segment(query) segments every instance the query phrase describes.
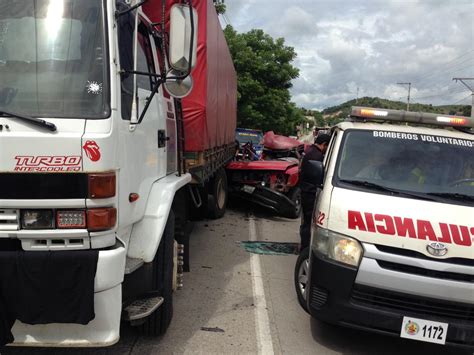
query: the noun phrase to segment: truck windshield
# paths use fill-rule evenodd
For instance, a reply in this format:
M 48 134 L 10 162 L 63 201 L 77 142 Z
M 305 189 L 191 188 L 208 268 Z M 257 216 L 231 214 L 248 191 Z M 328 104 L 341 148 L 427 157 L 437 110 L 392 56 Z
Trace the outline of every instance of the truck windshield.
M 250 142 L 254 145 L 261 145 L 263 140 L 263 135 L 261 132 L 243 131 L 237 131 L 236 134 L 236 140 L 241 144 L 245 144 Z
M 391 190 L 413 193 L 419 196 L 430 196 L 467 201 L 473 201 L 474 195 L 474 140 L 444 137 L 425 134 L 381 131 L 368 131 L 352 130 L 345 133 L 343 148 L 339 158 L 337 173 L 337 180 L 363 188 L 372 189 L 372 187 L 385 187 Z
M 19 113 L 35 117 L 94 118 L 108 117 L 110 112 L 107 79 L 107 55 L 105 38 L 103 2 L 99 0 L 0 0 L 0 110 Z

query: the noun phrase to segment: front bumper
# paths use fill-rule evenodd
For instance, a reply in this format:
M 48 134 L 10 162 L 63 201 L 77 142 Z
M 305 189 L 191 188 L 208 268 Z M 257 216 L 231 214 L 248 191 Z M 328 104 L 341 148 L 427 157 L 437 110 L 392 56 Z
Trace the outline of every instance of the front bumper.
M 392 292 L 356 284 L 357 269 L 344 266 L 328 260 L 311 251 L 309 276 L 310 282 L 308 296 L 308 308 L 312 316 L 326 322 L 398 337 L 400 333 L 402 321 L 405 316 L 448 323 L 449 327 L 446 340 L 447 344 L 453 345 L 474 347 L 474 337 L 473 304 L 463 304 Z M 424 311 L 434 306 L 444 305 L 446 310 L 452 310 L 465 315 L 458 318 L 449 316 L 449 311 L 444 311 L 448 316 L 433 315 Z
M 119 339 L 120 322 L 122 305 L 121 286 L 124 275 L 126 251 L 123 245 L 117 245 L 113 248 L 100 251 L 95 280 L 94 293 L 94 303 L 95 317 L 88 325 L 72 324 L 60 324 L 30 325 L 24 324 L 18 321 L 14 324 L 12 331 L 15 339 L 13 346 L 68 347 L 94 347 L 114 345 Z
M 293 214 L 296 207 L 294 203 L 284 194 L 263 186 L 252 186 L 245 185 L 233 191 L 241 197 L 252 202 L 275 211 L 278 214 L 282 216 L 290 216 Z M 244 186 L 249 186 L 246 190 Z M 247 189 L 252 188 L 252 192 Z

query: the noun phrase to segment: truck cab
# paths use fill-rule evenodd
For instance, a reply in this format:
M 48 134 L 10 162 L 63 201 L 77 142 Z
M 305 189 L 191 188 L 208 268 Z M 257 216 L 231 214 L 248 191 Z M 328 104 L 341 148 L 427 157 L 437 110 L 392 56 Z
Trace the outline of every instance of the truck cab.
M 188 233 L 186 229 L 190 209 L 205 204 L 190 193 L 192 180 L 214 187 L 219 185 L 226 196 L 224 165 L 232 158 L 234 145 L 236 90 L 235 73 L 213 3 L 207 0 L 190 2 L 144 0 L 18 0 L 0 4 L 0 260 L 11 266 L 18 262 L 7 258 L 20 258 L 27 265 L 54 256 L 64 263 L 63 280 L 75 280 L 68 260 L 80 262 L 88 255 L 97 257 L 89 265 L 92 269 L 89 318 L 80 320 L 68 313 L 69 299 L 60 297 L 61 278 L 52 266 L 48 269 L 34 268 L 36 277 L 51 277 L 47 284 L 35 280 L 12 280 L 8 290 L 18 290 L 17 298 L 2 305 L 5 286 L 0 284 L 0 323 L 6 319 L 2 309 L 11 307 L 11 329 L 0 335 L 0 345 L 7 343 L 30 346 L 107 346 L 119 341 L 121 319 L 127 321 L 149 335 L 164 334 L 172 318 L 172 294 L 182 283 L 183 270 L 186 266 Z M 204 96 L 209 76 L 218 72 L 205 61 L 217 59 L 216 48 L 220 49 L 221 80 L 209 80 L 219 86 L 225 78 L 229 104 L 213 99 L 216 122 L 228 107 L 227 124 L 230 133 L 203 130 L 209 117 L 203 105 L 199 104 L 200 115 L 192 120 L 201 126 L 193 129 L 196 137 L 184 137 L 185 124 L 181 99 L 187 96 L 194 85 L 200 88 L 198 94 Z M 204 136 L 210 145 L 194 149 L 195 155 L 204 157 L 189 167 L 191 159 L 185 160 L 185 145 L 198 142 Z M 33 306 L 25 301 L 28 297 L 16 281 L 41 292 L 46 303 Z M 198 26 L 203 34 L 198 38 L 201 58 L 197 60 Z M 201 76 L 193 81 L 191 71 L 197 68 Z M 220 214 L 225 212 L 225 198 L 221 198 Z M 215 42 L 207 47 L 211 33 Z M 198 180 L 197 171 L 206 171 Z M 51 299 L 61 299 L 52 305 Z M 55 312 L 46 312 L 49 306 Z
M 301 176 L 319 187 L 313 215 L 311 246 L 300 254 L 295 270 L 295 285 L 300 303 L 313 317 L 334 324 L 421 341 L 466 346 L 474 346 L 474 246 L 474 142 L 472 118 L 359 107 L 354 107 L 349 118 L 331 129 L 332 138 L 323 164 L 315 162 L 311 176 Z

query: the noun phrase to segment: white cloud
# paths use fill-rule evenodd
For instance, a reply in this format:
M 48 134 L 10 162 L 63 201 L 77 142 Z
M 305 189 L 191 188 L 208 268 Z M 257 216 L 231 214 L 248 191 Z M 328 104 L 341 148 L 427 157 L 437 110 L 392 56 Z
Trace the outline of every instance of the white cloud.
M 406 101 L 406 89 L 395 84 L 401 81 L 412 82 L 412 97 L 426 103 L 441 104 L 452 103 L 462 98 L 464 93 L 461 86 L 451 81 L 454 76 L 474 76 L 474 2 L 470 0 L 365 0 L 358 1 L 340 0 L 295 0 L 290 2 L 283 0 L 227 0 L 227 17 L 238 32 L 246 32 L 253 28 L 260 28 L 274 37 L 284 37 L 286 44 L 295 48 L 299 58 L 293 64 L 300 69 L 300 77 L 294 81 L 292 91 L 293 101 L 307 108 L 321 108 L 337 104 L 356 97 L 357 87 L 359 87 L 359 96 L 376 96 Z
M 285 10 L 281 18 L 277 22 L 276 33 L 280 32 L 282 34 L 279 36 L 302 37 L 315 35 L 317 31 L 317 27 L 311 14 L 306 11 L 302 8 L 297 6 L 291 6 Z

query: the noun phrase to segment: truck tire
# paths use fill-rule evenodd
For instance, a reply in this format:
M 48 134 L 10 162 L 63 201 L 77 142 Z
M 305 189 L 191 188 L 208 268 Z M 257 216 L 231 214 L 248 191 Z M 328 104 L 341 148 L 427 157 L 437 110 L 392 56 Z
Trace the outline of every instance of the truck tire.
M 188 206 L 189 204 L 193 205 L 193 203 L 188 200 L 187 191 L 182 189 L 176 193 L 175 198 L 173 202 L 172 209 L 174 211 L 175 221 L 174 237 L 178 244 L 182 244 L 184 247 L 183 262 L 184 260 L 183 271 L 188 272 L 190 271 L 189 254 L 189 249 L 190 233 L 192 228 L 192 224 L 189 220 L 189 213 Z
M 289 218 L 296 219 L 300 217 L 302 209 L 301 200 L 301 190 L 299 187 L 295 187 L 289 192 L 288 197 L 295 205 L 295 209 L 287 216 L 284 216 Z
M 173 260 L 174 252 L 174 231 L 175 219 L 173 211 L 171 210 L 167 221 L 163 236 L 153 262 L 153 287 L 164 300 L 161 306 L 156 311 L 152 313 L 140 327 L 140 332 L 145 335 L 152 336 L 156 336 L 164 334 L 169 327 L 173 314 L 173 268 L 174 264 Z
M 216 173 L 214 177 L 210 182 L 210 193 L 208 197 L 208 212 L 209 218 L 214 219 L 218 219 L 224 216 L 226 209 L 228 198 L 228 193 L 227 178 L 225 170 L 221 167 Z
M 304 310 L 309 313 L 307 302 L 307 298 L 309 291 L 309 256 L 309 252 L 310 248 L 308 247 L 301 251 L 296 263 L 294 273 L 294 280 L 295 288 L 298 300 L 299 303 Z

